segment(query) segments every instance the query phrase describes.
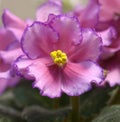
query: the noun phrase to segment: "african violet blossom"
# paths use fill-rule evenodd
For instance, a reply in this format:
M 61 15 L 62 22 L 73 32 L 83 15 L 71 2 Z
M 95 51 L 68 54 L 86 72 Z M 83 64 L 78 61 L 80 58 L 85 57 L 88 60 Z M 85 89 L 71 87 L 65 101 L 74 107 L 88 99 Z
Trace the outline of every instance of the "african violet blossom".
M 103 80 L 103 76 L 102 69 L 95 63 L 100 53 L 101 42 L 101 38 L 93 31 L 90 29 L 85 29 L 81 30 L 79 23 L 77 19 L 72 17 L 68 17 L 64 15 L 60 15 L 55 17 L 48 23 L 47 24 L 39 22 L 35 22 L 25 30 L 25 31 L 22 38 L 22 48 L 26 56 L 23 56 L 19 57 L 15 64 L 16 69 L 18 73 L 19 74 L 31 79 L 32 78 L 36 79 L 32 87 L 36 87 L 41 90 L 40 91 L 42 95 L 48 96 L 52 98 L 56 97 L 60 97 L 61 93 L 63 92 L 71 96 L 79 95 L 91 89 L 91 83 L 93 82 L 98 84 Z

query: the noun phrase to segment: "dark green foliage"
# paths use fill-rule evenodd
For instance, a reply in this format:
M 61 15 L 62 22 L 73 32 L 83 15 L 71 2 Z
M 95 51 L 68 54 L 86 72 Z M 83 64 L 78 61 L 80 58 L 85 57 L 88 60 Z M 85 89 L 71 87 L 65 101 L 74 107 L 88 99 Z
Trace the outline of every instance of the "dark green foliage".
M 112 105 L 114 106 L 107 107 L 103 110 L 97 118 L 92 121 L 93 122 L 120 122 L 120 105 Z
M 107 103 L 110 98 L 110 94 L 108 93 L 113 89 L 111 88 L 103 88 L 105 89 L 101 88 L 95 88 L 90 91 L 82 95 L 81 94 L 80 101 L 81 99 L 80 104 L 80 110 L 81 114 L 85 117 L 89 117 L 95 114 L 97 114 L 101 111 L 99 110 L 102 110 L 104 106 L 105 107 Z
M 14 87 L 13 93 L 15 102 L 17 106 L 21 108 L 24 107 L 31 105 L 40 105 L 46 107 L 50 107 L 48 108 L 52 107 L 52 100 L 50 98 L 41 96 L 38 89 L 32 88 L 32 84 L 31 86 L 32 83 L 30 81 L 26 81 L 26 83 L 20 84 L 15 88 Z
M 23 81 L 15 87 L 7 90 L 4 94 L 0 96 L 0 122 L 15 122 L 19 121 L 20 122 L 63 122 L 64 119 L 68 117 L 68 118 L 72 118 L 68 115 L 71 115 L 70 97 L 64 94 L 59 98 L 55 99 L 51 99 L 47 97 L 41 96 L 38 89 L 32 88 L 31 81 Z M 119 116 L 120 110 L 120 106 L 114 106 L 103 109 L 108 105 L 108 101 L 112 100 L 112 104 L 116 103 L 116 100 L 118 104 L 119 102 L 119 98 L 117 99 L 114 101 L 114 97 L 117 98 L 116 95 L 119 96 L 119 93 L 118 95 L 113 91 L 119 91 L 119 87 L 112 88 L 108 87 L 104 88 L 99 88 L 95 86 L 92 90 L 80 96 L 80 111 L 81 117 L 84 117 L 85 122 L 112 122 L 120 122 L 117 120 L 120 120 Z M 91 119 L 95 118 L 93 121 Z M 55 105 L 54 101 L 55 102 L 57 103 Z M 113 96 L 112 98 L 111 100 L 111 96 Z M 97 118 L 94 117 L 98 116 L 97 117 Z
M 32 106 L 27 108 L 23 111 L 22 115 L 22 119 L 23 118 L 29 122 L 36 122 L 34 121 L 47 122 L 52 121 L 56 119 L 61 119 L 66 116 L 67 116 L 67 115 L 71 110 L 71 108 L 69 107 L 64 108 L 57 110 L 48 110 L 43 108 L 39 106 Z

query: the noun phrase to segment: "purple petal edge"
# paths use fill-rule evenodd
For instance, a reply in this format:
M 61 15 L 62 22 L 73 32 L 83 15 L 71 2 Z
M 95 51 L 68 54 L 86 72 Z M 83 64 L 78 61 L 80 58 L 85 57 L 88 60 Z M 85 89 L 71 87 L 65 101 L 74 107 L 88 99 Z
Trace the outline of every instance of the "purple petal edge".
M 75 45 L 80 44 L 82 40 L 82 29 L 79 21 L 77 17 L 75 16 L 70 16 L 67 14 L 61 14 L 63 15 L 58 15 L 54 17 L 50 20 L 48 24 L 51 26 L 49 27 L 51 27 L 55 30 L 53 26 L 52 27 L 52 23 L 55 19 L 63 17 L 67 17 L 76 21 L 76 22 L 79 26 L 80 31 L 81 33 L 80 38 L 76 44 L 75 42 Z
M 23 51 L 29 59 L 33 59 L 29 56 L 28 52 L 25 51 L 23 47 L 24 37 L 26 33 L 28 30 L 28 28 L 32 28 L 30 27 L 34 26 L 34 24 L 42 25 L 47 26 L 53 30 L 53 33 L 54 31 L 57 35 L 59 39 L 59 34 L 50 26 L 47 24 L 37 21 L 36 21 L 32 23 L 32 25 L 26 27 L 26 28 L 23 33 L 21 40 L 21 47 Z M 37 58 L 38 58 L 38 57 L 37 56 Z

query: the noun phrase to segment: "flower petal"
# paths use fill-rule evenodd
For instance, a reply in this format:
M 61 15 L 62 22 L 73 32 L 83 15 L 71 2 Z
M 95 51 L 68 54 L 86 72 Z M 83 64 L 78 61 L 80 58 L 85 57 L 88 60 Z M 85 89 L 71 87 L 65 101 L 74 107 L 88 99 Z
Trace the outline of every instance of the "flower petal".
M 76 11 L 76 15 L 77 15 L 79 20 L 82 27 L 88 27 L 92 28 L 95 27 L 96 23 L 97 24 L 99 18 L 98 15 L 99 17 L 99 12 L 100 6 L 98 2 L 98 0 L 89 0 L 89 4 L 83 9 L 78 11 Z
M 80 26 L 78 20 L 74 17 L 68 17 L 64 15 L 60 15 L 62 16 L 58 16 L 53 19 L 52 20 L 50 23 L 51 26 L 58 32 L 60 36 L 60 40 L 58 42 L 58 49 L 60 49 L 65 52 L 67 53 L 73 45 L 74 44 L 78 44 L 80 43 L 82 38 L 81 37 L 81 31 Z
M 82 33 L 83 35 L 83 39 L 80 45 L 77 45 L 73 52 L 71 54 L 69 58 L 70 61 L 74 62 L 78 62 L 86 60 L 90 60 L 95 61 L 97 60 L 101 52 L 100 50 L 102 45 L 101 39 L 93 30 L 89 29 L 83 29 Z
M 23 32 L 26 26 L 26 23 L 22 20 L 13 14 L 8 10 L 5 10 L 2 16 L 3 22 L 5 27 L 11 30 L 15 35 L 18 40 L 20 40 Z
M 22 48 L 16 48 L 18 49 L 4 51 L 0 51 L 0 57 L 2 60 L 3 61 L 8 64 L 10 64 L 14 62 L 19 56 L 23 54 L 22 50 L 20 49 Z
M 116 37 L 116 33 L 114 28 L 112 27 L 110 27 L 104 31 L 100 32 L 98 32 L 98 36 L 99 34 L 102 39 L 103 45 L 104 46 L 108 46 L 112 43 L 112 39 Z
M 118 0 L 111 1 L 107 0 L 99 0 L 99 1 L 101 5 L 100 19 L 101 21 L 105 21 L 109 20 L 113 18 L 115 14 L 120 14 L 120 1 Z
M 48 20 L 48 16 L 51 14 L 58 15 L 62 13 L 61 11 L 62 11 L 60 6 L 53 2 L 48 2 L 39 7 L 36 13 L 37 21 L 46 22 Z
M 102 69 L 98 66 L 92 62 L 88 61 L 84 61 L 84 62 L 78 64 L 72 63 L 68 63 L 64 70 L 64 81 L 62 83 L 62 91 L 71 96 L 77 96 L 82 94 L 87 91 L 91 89 L 92 86 L 91 85 L 92 82 L 95 82 L 96 84 L 100 84 L 103 79 L 103 76 Z
M 35 76 L 36 80 L 34 84 L 34 87 L 36 87 L 40 89 L 41 90 L 41 94 L 45 96 L 49 96 L 51 98 L 60 97 L 61 95 L 61 78 L 60 78 L 61 76 L 59 75 L 59 71 L 55 65 L 53 66 L 48 67 L 43 64 L 38 63 L 40 64 L 35 64 L 30 67 L 28 68 L 30 68 L 30 72 Z
M 44 58 L 43 59 L 29 60 L 24 58 L 21 60 L 20 58 L 20 60 L 16 62 L 16 65 L 15 63 L 17 69 L 20 74 L 24 75 L 25 78 L 34 79 L 35 79 L 35 84 L 34 82 L 33 86 L 38 88 L 39 89 L 40 89 L 42 95 L 52 97 L 50 98 L 59 97 L 61 94 L 61 90 L 59 74 L 58 71 L 60 70 L 57 70 L 57 66 L 48 66 L 49 62 L 49 60 Z
M 54 31 L 53 30 L 52 28 L 45 24 L 37 22 L 34 22 L 33 25 L 32 25 L 26 29 L 26 30 L 23 35 L 22 40 L 22 48 L 24 52 L 25 52 L 27 56 L 33 59 L 40 57 L 42 57 L 49 56 L 50 52 L 54 50 L 55 42 L 57 42 L 58 38 L 58 34 Z
M 10 44 L 16 40 L 16 39 L 12 32 L 6 29 L 2 28 L 0 28 L 0 50 L 6 50 Z
M 0 72 L 5 72 L 9 70 L 11 66 L 11 64 L 7 64 L 0 59 Z
M 34 62 L 44 62 L 44 64 L 47 64 L 51 61 L 49 59 L 45 58 L 44 58 L 33 60 L 30 59 L 24 55 L 21 55 L 21 56 L 17 58 L 13 65 L 15 70 L 19 76 L 26 77 L 24 78 L 30 79 L 34 79 L 29 73 L 29 65 L 30 67 L 33 63 L 34 65 Z
M 16 85 L 18 83 L 20 78 L 17 76 L 16 75 L 14 76 L 11 75 L 9 70 L 5 72 L 0 72 L 0 94 L 2 94 L 7 87 L 11 87 Z
M 119 68 L 114 68 L 108 72 L 106 79 L 105 77 L 105 82 L 103 83 L 108 82 L 112 88 L 114 86 L 116 85 L 120 85 L 120 68 L 119 70 L 120 66 Z

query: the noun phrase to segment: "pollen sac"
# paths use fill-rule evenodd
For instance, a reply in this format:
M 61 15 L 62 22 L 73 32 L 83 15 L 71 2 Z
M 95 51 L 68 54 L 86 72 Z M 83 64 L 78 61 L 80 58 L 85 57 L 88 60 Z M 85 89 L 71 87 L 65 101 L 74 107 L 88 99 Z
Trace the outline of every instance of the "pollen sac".
M 67 57 L 66 53 L 65 53 L 60 50 L 56 50 L 58 51 L 52 51 L 50 54 L 50 55 L 52 58 L 55 64 L 59 65 L 57 66 L 62 66 L 67 63 Z

